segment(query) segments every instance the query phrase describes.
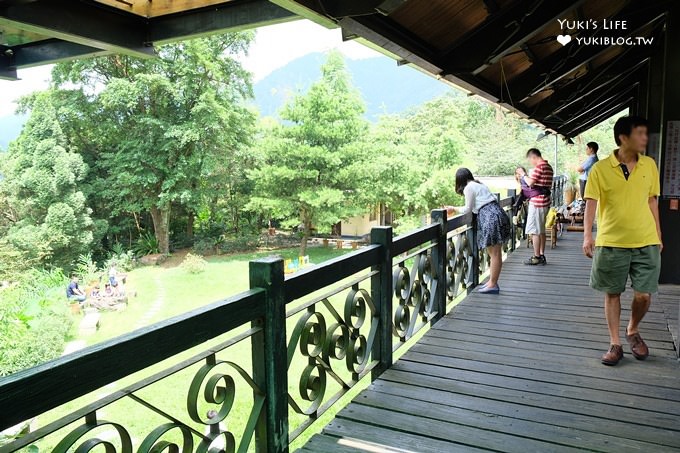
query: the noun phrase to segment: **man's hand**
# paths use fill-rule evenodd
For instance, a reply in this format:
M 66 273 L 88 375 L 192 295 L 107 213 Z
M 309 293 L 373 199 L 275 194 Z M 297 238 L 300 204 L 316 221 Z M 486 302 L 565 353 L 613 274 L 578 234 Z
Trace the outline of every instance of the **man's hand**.
M 590 258 L 592 258 L 594 253 L 594 241 L 592 235 L 584 235 L 583 248 L 584 255 Z

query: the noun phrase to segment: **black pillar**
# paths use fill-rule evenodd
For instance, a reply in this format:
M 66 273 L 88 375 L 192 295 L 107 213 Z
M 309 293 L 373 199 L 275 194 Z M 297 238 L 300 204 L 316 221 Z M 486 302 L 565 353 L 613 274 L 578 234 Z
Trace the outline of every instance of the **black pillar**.
M 680 29 L 680 2 L 669 3 L 669 11 L 667 21 L 665 59 L 665 73 L 662 92 L 663 100 L 661 130 L 661 152 L 659 161 L 662 180 L 662 197 L 660 201 L 660 213 L 663 238 L 665 247 L 662 256 L 661 283 L 669 283 L 680 284 L 680 210 L 671 210 L 671 199 L 663 195 L 665 189 L 663 182 L 667 159 L 680 155 L 680 150 L 670 151 L 668 145 L 668 139 L 667 134 L 669 121 L 680 121 L 680 85 L 677 81 L 680 74 Z M 680 174 L 675 177 L 680 178 Z

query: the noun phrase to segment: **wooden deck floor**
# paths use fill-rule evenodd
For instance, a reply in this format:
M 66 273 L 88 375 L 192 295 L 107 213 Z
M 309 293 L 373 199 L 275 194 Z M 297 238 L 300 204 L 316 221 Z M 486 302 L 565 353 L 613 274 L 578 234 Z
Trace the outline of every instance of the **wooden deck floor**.
M 530 254 L 525 248 L 512 255 L 504 267 L 501 282 L 502 296 L 486 296 L 473 293 L 431 330 L 380 378 L 353 400 L 322 432 L 311 439 L 301 451 L 332 452 L 366 451 L 411 452 L 499 451 L 529 452 L 578 451 L 645 452 L 680 451 L 680 370 L 662 303 L 655 300 L 640 329 L 652 353 L 646 362 L 634 360 L 625 344 L 626 357 L 617 367 L 605 367 L 598 360 L 608 345 L 608 336 L 602 310 L 601 296 L 587 287 L 591 262 L 580 253 L 581 235 L 566 232 L 557 249 L 547 252 L 548 266 L 529 268 L 521 263 Z M 627 301 L 622 312 L 622 333 L 630 313 Z M 677 307 L 678 299 L 667 297 L 667 304 Z

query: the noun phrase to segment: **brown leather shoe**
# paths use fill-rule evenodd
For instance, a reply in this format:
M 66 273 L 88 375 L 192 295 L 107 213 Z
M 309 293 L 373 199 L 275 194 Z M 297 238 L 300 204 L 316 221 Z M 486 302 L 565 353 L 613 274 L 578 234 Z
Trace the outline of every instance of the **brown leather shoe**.
M 649 351 L 647 346 L 641 337 L 639 333 L 634 333 L 626 336 L 628 342 L 631 348 L 632 353 L 635 358 L 639 360 L 643 360 L 647 358 L 649 354 Z
M 623 357 L 623 350 L 621 345 L 611 345 L 608 352 L 602 356 L 602 363 L 606 365 L 611 366 L 616 365 Z

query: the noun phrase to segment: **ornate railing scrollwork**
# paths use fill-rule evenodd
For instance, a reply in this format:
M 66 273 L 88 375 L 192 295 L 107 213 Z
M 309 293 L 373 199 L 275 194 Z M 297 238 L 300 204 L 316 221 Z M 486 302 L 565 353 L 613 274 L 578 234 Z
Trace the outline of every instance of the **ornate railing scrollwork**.
M 232 376 L 223 372 L 213 372 L 218 367 L 228 367 L 233 369 L 247 384 L 251 389 L 254 396 L 253 406 L 240 443 L 247 446 L 251 442 L 257 420 L 261 413 L 264 402 L 264 394 L 246 371 L 234 362 L 217 360 L 215 355 L 207 356 L 206 362 L 196 373 L 190 385 L 187 397 L 187 412 L 193 421 L 210 427 L 210 432 L 204 436 L 202 441 L 197 450 L 201 452 L 209 452 L 211 446 L 218 438 L 224 444 L 220 449 L 230 453 L 236 450 L 236 441 L 232 432 L 220 429 L 220 423 L 227 418 L 233 406 L 236 392 L 236 383 Z M 217 407 L 208 411 L 205 417 L 200 414 L 199 405 L 202 396 L 203 402 Z
M 460 295 L 463 290 L 467 289 L 472 282 L 473 256 L 473 252 L 467 232 L 462 232 L 447 238 L 447 300 L 450 302 Z
M 53 450 L 54 453 L 66 453 L 73 449 L 77 453 L 85 453 L 90 451 L 97 447 L 103 447 L 106 453 L 132 453 L 133 450 L 131 437 L 127 430 L 120 424 L 96 419 L 96 414 L 92 413 L 87 416 L 85 424 L 78 427 L 62 439 Z M 77 446 L 78 442 L 89 433 L 96 429 L 104 426 L 108 426 L 114 429 L 118 436 L 118 440 L 120 443 L 120 450 L 117 449 L 115 444 L 110 440 L 101 439 L 97 437 L 90 438 L 85 440 Z
M 419 316 L 423 324 L 427 323 L 435 313 L 435 296 L 438 282 L 435 277 L 436 273 L 433 267 L 431 249 L 428 248 L 417 253 L 412 257 L 413 263 L 411 270 L 406 267 L 407 258 L 397 263 L 393 271 L 393 288 L 396 301 L 393 319 L 393 333 L 402 343 L 410 338 L 416 330 Z
M 304 406 L 298 403 L 297 398 L 289 394 L 289 404 L 297 414 L 316 417 L 321 406 L 327 399 L 328 381 L 329 377 L 339 384 L 343 393 L 353 386 L 367 370 L 371 362 L 371 353 L 376 337 L 378 325 L 377 310 L 368 291 L 360 288 L 358 283 L 351 285 L 343 305 L 342 314 L 334 307 L 331 301 L 332 295 L 308 303 L 291 334 L 288 346 L 288 362 L 289 372 L 297 350 L 308 361 L 299 377 L 297 397 L 308 404 Z M 351 376 L 349 380 L 342 377 L 342 372 Z M 326 316 L 332 317 L 332 324 L 327 323 Z M 319 305 L 324 308 L 326 313 L 317 310 Z M 368 327 L 368 333 L 363 332 Z

